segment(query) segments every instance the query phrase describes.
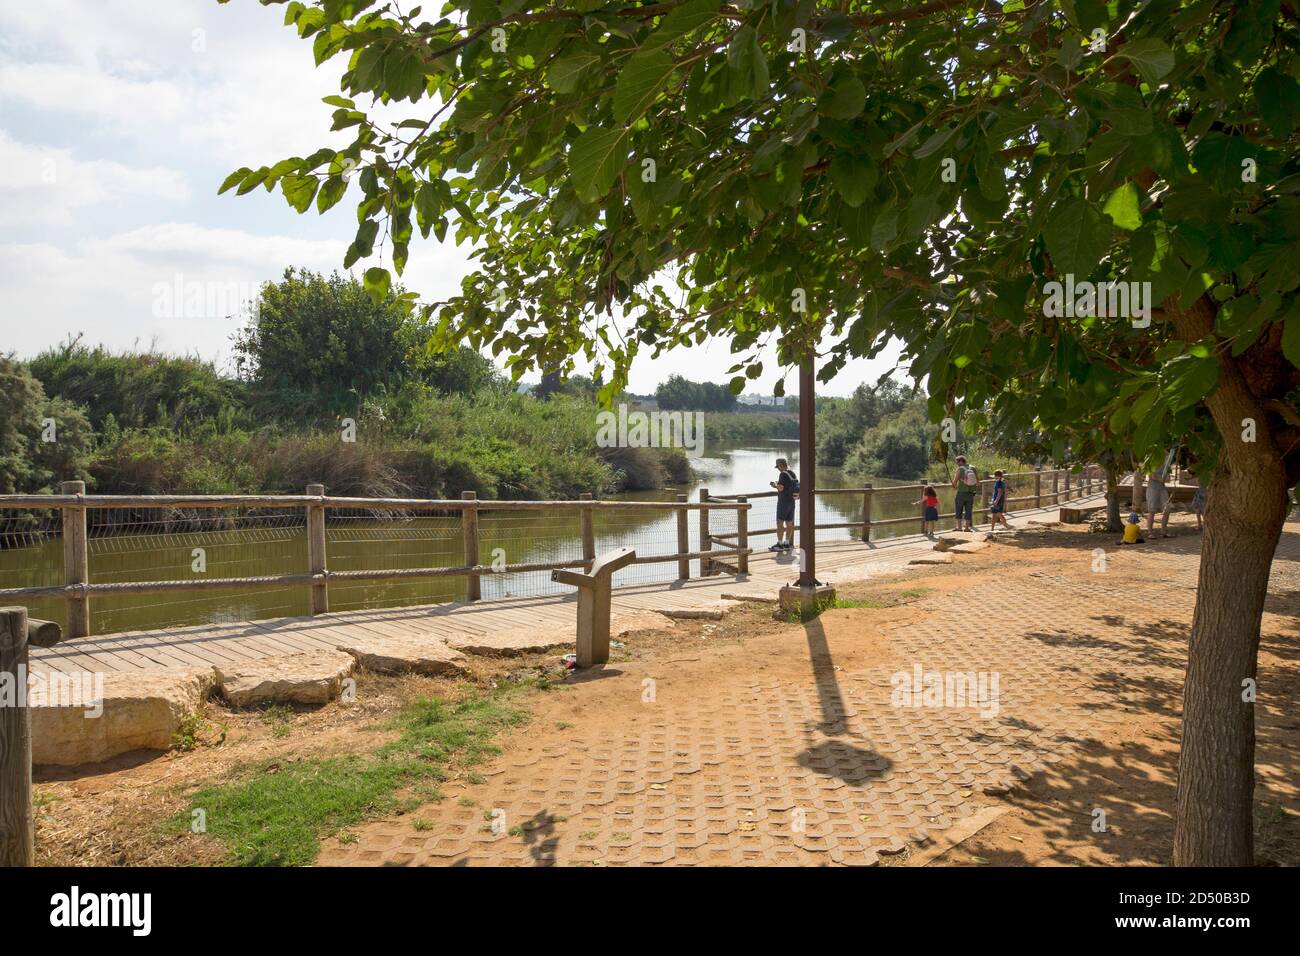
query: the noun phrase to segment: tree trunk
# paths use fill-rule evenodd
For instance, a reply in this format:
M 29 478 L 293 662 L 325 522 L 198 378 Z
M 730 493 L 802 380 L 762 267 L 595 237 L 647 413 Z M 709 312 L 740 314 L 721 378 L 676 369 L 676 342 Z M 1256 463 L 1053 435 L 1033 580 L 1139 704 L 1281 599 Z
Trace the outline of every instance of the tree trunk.
M 1121 533 L 1123 528 L 1120 509 L 1120 488 L 1117 476 L 1112 468 L 1105 471 L 1106 485 L 1107 519 L 1106 532 Z
M 1286 479 L 1279 460 L 1275 469 L 1261 471 L 1237 470 L 1221 465 L 1209 487 L 1196 604 L 1188 650 L 1173 862 L 1177 866 L 1252 866 L 1255 727 L 1255 706 L 1243 683 L 1255 681 L 1261 620 L 1273 558 L 1288 509 Z

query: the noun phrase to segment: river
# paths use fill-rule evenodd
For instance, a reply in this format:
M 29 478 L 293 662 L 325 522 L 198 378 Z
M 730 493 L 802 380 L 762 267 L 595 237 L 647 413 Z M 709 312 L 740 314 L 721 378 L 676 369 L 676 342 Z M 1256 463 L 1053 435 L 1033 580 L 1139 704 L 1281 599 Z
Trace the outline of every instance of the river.
M 95 583 L 303 573 L 307 570 L 305 536 L 300 515 L 286 513 L 280 521 L 237 517 L 224 530 L 180 531 L 162 519 L 140 525 L 133 533 L 91 537 L 89 578 Z M 306 587 L 292 587 L 97 596 L 91 600 L 92 632 L 102 633 L 307 614 Z M 329 567 L 333 570 L 451 566 L 464 562 L 459 517 L 425 517 L 393 521 L 331 516 L 327 529 Z M 496 559 L 509 564 L 581 559 L 580 519 L 575 515 L 529 511 L 480 513 L 480 561 L 486 565 Z M 694 502 L 701 486 L 718 496 L 766 491 L 776 475 L 775 457 L 785 457 L 798 469 L 797 441 L 747 441 L 710 449 L 692 462 L 698 477 L 691 486 L 621 496 L 631 500 L 668 500 L 685 491 Z M 330 610 L 447 602 L 464 596 L 464 579 L 454 578 L 330 584 Z M 676 519 L 673 513 L 596 512 L 597 551 L 622 545 L 634 546 L 642 555 L 676 551 Z M 58 536 L 0 552 L 0 587 L 46 586 L 62 583 L 62 547 Z M 557 593 L 571 589 L 551 583 L 548 572 L 483 575 L 482 598 Z M 818 522 L 861 521 L 861 496 L 845 495 L 817 499 Z M 874 499 L 872 520 L 917 515 L 916 496 L 900 493 Z M 632 566 L 617 575 L 616 584 L 673 580 L 676 562 Z M 755 529 L 775 526 L 775 498 L 755 500 L 748 525 Z M 835 469 L 818 469 L 819 488 L 860 487 L 864 479 L 847 477 Z M 31 616 L 64 621 L 63 601 L 50 599 L 30 603 Z M 919 524 L 907 523 L 873 528 L 873 539 L 918 532 Z M 711 530 L 715 534 L 734 531 L 733 514 L 713 512 Z M 847 539 L 852 529 L 825 530 L 819 540 Z M 690 513 L 691 550 L 698 548 L 698 514 Z M 773 536 L 751 536 L 751 548 L 767 548 Z M 878 478 L 876 488 L 904 483 Z M 943 494 L 945 509 L 950 509 L 950 494 Z

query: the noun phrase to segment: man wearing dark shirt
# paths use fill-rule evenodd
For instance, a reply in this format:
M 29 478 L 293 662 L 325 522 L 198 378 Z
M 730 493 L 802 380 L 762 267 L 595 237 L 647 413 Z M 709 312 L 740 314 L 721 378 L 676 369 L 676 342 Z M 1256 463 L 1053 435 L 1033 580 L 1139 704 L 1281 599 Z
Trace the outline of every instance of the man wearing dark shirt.
M 779 472 L 778 479 L 770 484 L 777 492 L 777 542 L 769 550 L 780 551 L 793 549 L 795 503 L 797 483 L 794 474 L 789 470 L 787 460 L 779 457 L 775 464 Z

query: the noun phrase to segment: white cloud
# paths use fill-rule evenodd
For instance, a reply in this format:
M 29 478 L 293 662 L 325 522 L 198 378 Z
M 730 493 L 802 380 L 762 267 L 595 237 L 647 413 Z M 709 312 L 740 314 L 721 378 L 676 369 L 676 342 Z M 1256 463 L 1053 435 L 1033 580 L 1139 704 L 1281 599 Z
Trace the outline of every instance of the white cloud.
M 185 87 L 173 81 L 122 77 L 97 67 L 73 63 L 32 62 L 0 65 L 0 98 L 47 112 L 88 115 L 115 127 L 141 128 L 161 123 L 171 123 L 191 111 L 191 95 Z
M 183 175 L 177 171 L 161 167 L 142 169 L 104 160 L 82 161 L 74 158 L 71 150 L 18 143 L 0 128 L 0 168 L 6 171 L 0 181 L 0 225 L 70 222 L 74 211 L 95 204 L 148 197 L 174 202 L 184 202 L 190 198 L 190 191 Z
M 252 295 L 262 282 L 278 280 L 289 265 L 328 273 L 340 268 L 348 242 L 337 239 L 305 239 L 276 235 L 257 235 L 235 229 L 214 229 L 190 223 L 167 223 L 139 228 L 102 238 L 80 240 L 70 251 L 50 243 L 0 243 L 0 340 L 5 348 L 28 356 L 58 343 L 68 335 L 83 332 L 87 341 L 121 349 L 151 343 L 168 352 L 198 354 L 221 361 L 229 353 L 229 338 L 244 319 L 231 304 L 231 294 Z M 456 287 L 465 266 L 464 253 L 431 245 L 413 252 L 403 283 L 427 297 L 443 297 Z M 176 288 L 187 301 L 196 288 L 206 307 L 176 306 Z M 170 295 L 174 307 L 160 309 L 160 297 Z

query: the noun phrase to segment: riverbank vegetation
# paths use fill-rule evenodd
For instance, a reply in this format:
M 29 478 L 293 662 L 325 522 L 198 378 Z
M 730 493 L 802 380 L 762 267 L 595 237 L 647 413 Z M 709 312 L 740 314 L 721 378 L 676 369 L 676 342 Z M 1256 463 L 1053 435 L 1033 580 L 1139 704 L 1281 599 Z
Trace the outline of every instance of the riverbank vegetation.
M 427 349 L 428 333 L 396 305 L 400 289 L 376 306 L 356 279 L 288 270 L 281 282 L 264 287 L 256 318 L 235 337 L 236 373 L 228 376 L 204 360 L 143 351 L 117 353 L 72 341 L 24 363 L 0 356 L 0 493 L 54 491 L 61 480 L 82 479 L 97 493 L 168 494 L 297 493 L 313 481 L 340 495 L 441 497 L 475 490 L 481 497 L 541 499 L 665 487 L 691 479 L 684 449 L 598 447 L 595 397 L 581 392 L 560 392 L 541 399 L 517 392 L 489 361 L 468 347 L 440 355 Z

